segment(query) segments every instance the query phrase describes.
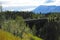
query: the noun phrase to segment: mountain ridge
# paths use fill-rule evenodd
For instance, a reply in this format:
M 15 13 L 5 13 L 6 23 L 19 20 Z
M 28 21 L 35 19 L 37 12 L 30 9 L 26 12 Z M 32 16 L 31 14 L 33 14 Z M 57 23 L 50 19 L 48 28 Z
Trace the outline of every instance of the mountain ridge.
M 50 6 L 41 5 L 39 6 L 32 11 L 35 13 L 41 13 L 39 12 L 44 13 L 55 12 L 60 12 L 60 6 L 54 6 L 56 5 Z

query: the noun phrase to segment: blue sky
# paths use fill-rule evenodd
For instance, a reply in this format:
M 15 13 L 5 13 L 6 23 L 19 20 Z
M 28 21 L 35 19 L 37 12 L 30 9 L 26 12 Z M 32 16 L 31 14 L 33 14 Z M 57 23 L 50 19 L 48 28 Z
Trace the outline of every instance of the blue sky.
M 2 3 L 3 9 L 4 10 L 8 10 L 15 11 L 13 10 L 24 11 L 30 11 L 41 5 L 48 5 L 46 6 L 50 5 L 48 6 L 53 5 L 60 6 L 60 0 L 0 0 L 0 3 Z
M 47 0 L 46 3 L 50 3 L 55 1 L 54 0 Z

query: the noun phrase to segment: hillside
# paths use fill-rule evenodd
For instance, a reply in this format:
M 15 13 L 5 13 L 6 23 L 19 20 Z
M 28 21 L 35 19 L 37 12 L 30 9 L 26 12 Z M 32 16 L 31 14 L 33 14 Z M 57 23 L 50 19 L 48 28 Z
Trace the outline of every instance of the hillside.
M 58 38 L 60 38 L 60 13 L 54 12 L 54 13 L 53 12 L 52 13 L 51 12 L 47 14 L 42 14 L 42 13 L 40 13 L 39 14 L 37 13 L 36 14 L 32 12 L 10 12 L 10 11 L 7 11 L 7 12 L 2 12 L 2 13 L 0 13 L 0 29 L 3 29 L 1 30 L 0 35 L 2 35 L 2 36 L 0 36 L 1 40 L 5 40 L 6 39 L 7 40 L 7 38 L 8 38 L 12 40 L 12 38 L 15 39 L 15 36 L 16 36 L 16 38 L 18 38 L 19 40 L 22 39 L 22 40 L 42 40 L 43 39 L 43 40 L 57 40 Z M 24 20 L 29 20 L 29 22 L 26 23 Z M 49 18 L 46 21 L 43 18 Z M 42 19 L 38 21 L 37 19 Z M 36 19 L 36 21 L 34 21 Z M 4 30 L 3 32 L 2 30 Z M 11 38 L 11 36 L 13 37 Z M 4 38 L 4 39 L 1 38 Z M 31 19 L 29 20 L 29 19 Z M 41 20 L 43 20 L 41 21 Z M 33 27 L 31 28 L 31 27 Z M 10 33 L 12 33 L 10 34 Z M 3 34 L 5 34 L 3 35 Z M 5 36 L 5 35 L 7 35 Z M 18 36 L 20 36 L 18 37 Z M 48 37 L 50 37 L 48 38 Z M 41 38 L 43 38 L 41 39 Z M 30 21 L 31 20 L 31 21 Z M 33 20 L 33 21 L 32 21 Z M 12 36 L 13 35 L 13 36 Z M 59 40 L 60 40 L 60 39 Z

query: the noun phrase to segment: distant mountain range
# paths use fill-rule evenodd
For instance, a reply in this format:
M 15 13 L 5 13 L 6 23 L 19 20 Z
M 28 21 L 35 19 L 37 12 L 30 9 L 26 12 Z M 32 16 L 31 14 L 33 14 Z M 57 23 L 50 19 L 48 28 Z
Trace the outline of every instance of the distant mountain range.
M 33 12 L 37 13 L 41 13 L 39 12 L 44 13 L 55 12 L 60 12 L 60 6 L 46 6 L 40 5 L 42 6 L 39 6 L 33 10 Z
M 5 11 L 28 11 L 32 10 L 37 6 L 15 6 L 11 7 L 4 7 L 2 8 L 4 12 Z

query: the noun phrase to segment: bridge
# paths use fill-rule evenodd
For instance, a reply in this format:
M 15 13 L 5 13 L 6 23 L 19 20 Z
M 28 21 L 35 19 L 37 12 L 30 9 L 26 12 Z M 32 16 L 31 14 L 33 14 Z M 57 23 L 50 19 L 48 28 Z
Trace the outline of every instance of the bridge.
M 36 35 L 40 37 L 40 33 L 39 33 L 41 28 L 43 28 L 46 22 L 47 24 L 48 20 L 47 18 L 42 18 L 40 19 L 27 19 L 29 20 L 25 19 L 26 24 L 32 29 L 34 25 L 35 26 L 37 33 L 36 31 Z
M 58 35 L 57 37 L 58 30 L 57 30 L 56 31 L 56 26 L 57 28 L 58 29 L 59 29 L 57 26 L 59 25 L 57 22 L 48 22 L 48 18 L 43 18 L 39 19 L 27 19 L 29 20 L 25 19 L 26 24 L 29 25 L 29 26 L 32 30 L 32 28 L 35 24 L 36 30 L 37 31 L 36 34 L 37 36 L 42 38 L 46 40 L 57 40 Z M 49 38 L 48 39 L 48 37 L 49 37 Z
M 29 20 L 25 19 L 26 24 L 29 25 L 29 26 L 31 29 L 34 25 L 39 27 L 43 27 L 43 26 L 47 21 L 48 23 L 48 19 L 46 18 L 43 18 L 39 19 L 27 19 Z

